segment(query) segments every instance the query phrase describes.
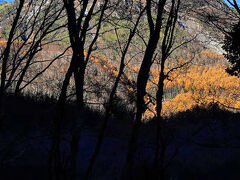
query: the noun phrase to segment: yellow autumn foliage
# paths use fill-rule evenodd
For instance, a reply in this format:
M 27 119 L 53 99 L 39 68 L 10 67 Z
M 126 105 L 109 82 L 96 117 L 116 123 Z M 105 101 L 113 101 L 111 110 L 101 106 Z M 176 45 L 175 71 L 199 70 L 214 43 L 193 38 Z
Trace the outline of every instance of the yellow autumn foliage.
M 240 100 L 240 79 L 234 76 L 228 75 L 225 70 L 225 67 L 220 65 L 212 66 L 206 65 L 208 66 L 193 66 L 186 72 L 188 73 L 183 74 L 176 80 L 183 89 L 176 97 L 171 100 L 172 108 L 176 107 L 174 112 L 186 110 L 194 106 L 199 105 L 207 105 L 210 103 L 218 103 L 223 104 L 230 107 L 236 108 L 240 108 L 239 104 Z M 189 103 L 191 105 L 185 105 Z
M 223 56 L 213 52 L 212 50 L 203 50 L 200 54 L 196 55 L 196 59 L 199 64 L 185 66 L 170 73 L 169 78 L 164 81 L 164 94 L 162 114 L 165 116 L 190 109 L 197 105 L 203 106 L 207 106 L 211 103 L 217 103 L 224 108 L 230 107 L 233 108 L 240 109 L 240 79 L 234 76 L 230 76 L 225 70 L 225 65 L 218 62 L 222 62 Z M 159 77 L 159 66 L 153 66 L 150 73 L 150 78 L 147 84 L 146 91 L 154 97 L 157 89 L 157 85 Z M 91 60 L 100 65 L 106 72 L 113 73 L 116 77 L 118 70 L 111 63 L 111 62 L 104 57 L 95 56 L 95 58 L 91 58 Z M 155 116 L 155 100 L 146 95 L 145 100 L 148 107 L 144 115 L 144 118 L 150 118 Z M 136 80 L 137 74 L 139 70 L 139 66 L 126 65 L 126 74 L 130 80 Z M 179 57 L 176 59 L 169 59 L 165 72 L 166 73 L 174 66 L 180 66 L 187 61 L 183 57 Z M 136 91 L 131 87 L 126 87 L 130 93 Z M 174 61 L 174 65 L 170 63 Z M 209 61 L 209 65 L 205 63 Z
M 240 79 L 234 76 L 230 76 L 225 70 L 226 68 L 223 63 L 223 56 L 213 52 L 212 50 L 204 50 L 196 56 L 198 64 L 185 67 L 172 72 L 169 77 L 169 78 L 165 80 L 164 85 L 165 96 L 163 100 L 163 107 L 162 114 L 165 116 L 176 113 L 180 111 L 185 111 L 192 108 L 197 105 L 202 106 L 207 106 L 212 103 L 218 103 L 222 108 L 226 108 L 232 110 L 239 111 L 240 107 Z M 151 76 L 149 81 L 147 85 L 147 91 L 155 95 L 157 88 L 156 84 L 157 84 L 159 77 L 159 69 L 154 67 L 151 71 Z M 148 108 L 143 117 L 149 118 L 153 117 L 155 113 L 155 105 L 151 104 Z M 175 60 L 175 66 L 178 66 L 187 62 L 181 57 Z M 166 72 L 168 72 L 170 68 L 166 66 Z M 207 61 L 210 64 L 206 64 Z
M 239 110 L 240 108 L 240 78 L 233 76 L 231 76 L 225 71 L 226 67 L 222 64 L 221 64 L 223 56 L 215 53 L 210 50 L 205 50 L 195 56 L 199 64 L 195 64 L 187 65 L 182 68 L 172 71 L 169 75 L 168 79 L 165 80 L 164 85 L 164 94 L 162 115 L 167 116 L 181 111 L 185 111 L 192 108 L 197 105 L 203 106 L 207 106 L 212 103 L 218 103 L 223 108 L 229 108 Z M 156 93 L 159 76 L 159 66 L 153 66 L 150 73 L 150 78 L 147 84 L 146 91 L 147 89 L 148 95 L 144 98 L 148 107 L 144 114 L 144 118 L 151 118 L 155 116 L 155 103 L 154 97 Z M 96 55 L 90 58 L 90 60 L 98 65 L 103 70 L 115 76 L 118 74 L 118 69 L 107 58 Z M 139 66 L 129 64 L 126 66 L 125 73 L 130 81 L 135 81 L 139 70 Z M 180 66 L 187 61 L 183 57 L 179 57 L 176 59 L 170 59 L 169 62 L 174 62 L 174 64 L 169 63 L 165 70 L 165 73 L 169 71 L 173 66 Z M 132 87 L 127 85 L 126 89 L 131 93 L 137 90 Z M 205 63 L 209 61 L 209 65 Z

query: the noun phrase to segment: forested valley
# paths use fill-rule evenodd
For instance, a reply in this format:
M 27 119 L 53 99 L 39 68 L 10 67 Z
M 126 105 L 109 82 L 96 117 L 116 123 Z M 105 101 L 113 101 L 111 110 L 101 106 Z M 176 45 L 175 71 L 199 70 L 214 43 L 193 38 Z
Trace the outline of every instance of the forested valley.
M 240 27 L 240 3 L 236 0 L 33 0 L 15 0 L 10 2 L 0 1 L 0 151 L 0 179 L 9 180 L 15 179 L 34 180 L 201 180 L 240 180 Z

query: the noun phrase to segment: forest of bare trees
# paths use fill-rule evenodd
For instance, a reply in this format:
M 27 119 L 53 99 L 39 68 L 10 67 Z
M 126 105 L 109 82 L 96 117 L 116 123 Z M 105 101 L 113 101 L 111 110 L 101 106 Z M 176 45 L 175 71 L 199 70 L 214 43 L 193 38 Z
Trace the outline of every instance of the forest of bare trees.
M 194 171 L 191 166 L 192 161 L 198 165 L 204 164 L 202 159 L 191 158 L 191 146 L 197 154 L 200 150 L 194 146 L 205 148 L 213 147 L 215 155 L 225 149 L 224 153 L 239 154 L 240 143 L 238 131 L 240 116 L 239 41 L 239 3 L 235 0 L 227 0 L 230 5 L 220 0 L 199 1 L 171 0 L 59 0 L 16 0 L 10 3 L 0 1 L 0 66 L 1 70 L 0 93 L 0 161 L 0 179 L 11 179 L 16 171 L 20 179 L 47 179 L 51 180 L 104 179 L 138 180 L 204 179 L 202 175 L 191 176 Z M 225 173 L 232 179 L 240 179 L 240 173 L 227 169 Z M 221 169 L 226 166 L 209 156 L 211 162 Z M 216 180 L 226 177 L 211 172 L 210 179 L 216 175 Z M 190 165 L 184 170 L 184 158 Z M 235 159 L 240 167 L 240 157 L 236 155 Z M 228 74 L 234 69 L 234 75 Z M 103 159 L 108 159 L 108 163 L 104 163 Z M 204 167 L 203 174 L 208 174 Z M 29 164 L 25 167 L 24 162 Z M 115 140 L 120 142 L 114 144 Z

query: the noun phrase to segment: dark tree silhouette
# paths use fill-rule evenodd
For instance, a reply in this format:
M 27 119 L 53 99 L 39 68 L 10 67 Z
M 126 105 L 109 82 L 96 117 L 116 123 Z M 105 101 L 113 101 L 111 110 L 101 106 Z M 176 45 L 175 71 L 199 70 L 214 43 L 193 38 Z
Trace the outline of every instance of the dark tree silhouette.
M 146 104 L 144 98 L 146 94 L 146 87 L 149 77 L 150 69 L 154 60 L 154 56 L 160 37 L 160 33 L 162 26 L 163 14 L 166 1 L 166 0 L 161 1 L 159 0 L 156 5 L 157 5 L 157 17 L 154 23 L 154 19 L 152 13 L 153 7 L 152 2 L 153 4 L 152 0 L 147 0 L 146 2 L 146 6 L 147 16 L 150 33 L 150 34 L 145 52 L 137 78 L 137 109 L 134 126 L 133 127 L 132 134 L 129 141 L 129 145 L 126 160 L 126 171 L 123 173 L 130 177 L 126 177 L 132 180 L 131 174 L 134 161 L 135 155 L 137 148 L 137 143 L 139 131 L 142 125 L 142 116 L 143 114 L 146 110 Z
M 132 30 L 131 28 L 130 31 L 127 42 L 122 51 L 120 63 L 119 67 L 119 71 L 111 91 L 109 97 L 106 107 L 104 121 L 101 128 L 100 135 L 99 133 L 97 144 L 94 152 L 90 160 L 90 162 L 87 171 L 86 180 L 88 180 L 93 168 L 96 161 L 96 159 L 101 149 L 105 133 L 107 127 L 108 121 L 110 117 L 115 95 L 122 76 L 124 72 L 125 64 L 125 59 L 130 45 L 135 34 L 137 30 L 138 25 L 143 14 L 145 10 L 145 7 L 140 13 Z
M 230 5 L 234 7 L 234 8 L 240 16 L 240 9 L 238 4 L 236 0 L 227 0 L 227 1 Z
M 156 179 L 164 179 L 164 163 L 165 158 L 166 144 L 163 135 L 163 118 L 161 114 L 162 110 L 162 104 L 164 92 L 164 81 L 167 77 L 167 76 L 164 71 L 165 69 L 165 63 L 168 57 L 170 56 L 174 42 L 174 36 L 176 23 L 177 21 L 180 2 L 180 0 L 174 1 L 176 0 L 172 0 L 172 3 L 167 22 L 164 33 L 163 41 L 161 42 L 162 56 L 161 54 L 160 70 L 158 82 L 157 86 L 156 99 L 156 110 L 157 132 L 156 145 L 154 161 L 154 166 L 156 169 Z M 159 152 L 160 149 L 160 154 Z
M 49 157 L 49 179 L 59 179 L 63 178 L 63 166 L 62 166 L 60 149 L 61 143 L 61 129 L 64 112 L 64 108 L 66 101 L 67 96 L 67 92 L 71 77 L 74 75 L 76 94 L 78 108 L 81 109 L 84 107 L 84 101 L 83 97 L 84 91 L 84 82 L 86 67 L 90 58 L 94 46 L 98 38 L 102 23 L 104 19 L 106 9 L 109 1 L 108 0 L 104 0 L 102 5 L 100 9 L 96 10 L 97 4 L 97 0 L 89 1 L 88 0 L 79 2 L 80 11 L 77 10 L 75 5 L 76 2 L 72 0 L 63 0 L 63 6 L 66 12 L 69 38 L 72 50 L 72 58 L 68 69 L 65 75 L 61 90 L 60 95 L 58 99 L 56 110 L 56 116 L 54 120 L 54 126 L 52 144 L 51 151 Z M 73 127 L 73 130 L 71 143 L 70 166 L 70 175 L 71 179 L 76 179 L 76 170 L 79 139 L 80 141 L 81 129 L 79 128 Z M 91 40 L 90 45 L 86 45 L 87 34 L 90 28 L 90 23 L 93 18 L 98 12 L 100 16 L 99 19 L 93 27 L 96 27 L 95 37 Z M 76 126 L 76 121 L 74 121 L 74 126 Z
M 11 44 L 12 46 L 12 41 L 14 37 L 15 31 L 22 11 L 25 0 L 21 0 L 17 9 L 17 12 L 12 25 L 11 28 L 8 38 L 6 47 L 2 55 L 0 57 L 1 62 L 2 60 L 1 76 L 0 93 L 0 112 L 2 108 L 2 98 L 5 92 L 6 86 L 5 88 L 6 84 L 7 70 L 7 65 L 10 54 Z
M 228 73 L 232 75 L 236 75 L 239 76 L 240 74 L 240 40 L 239 42 L 240 36 L 240 21 L 235 25 L 230 33 L 228 33 L 225 37 L 223 48 L 226 52 L 224 55 L 228 60 L 230 64 L 230 66 L 227 70 Z

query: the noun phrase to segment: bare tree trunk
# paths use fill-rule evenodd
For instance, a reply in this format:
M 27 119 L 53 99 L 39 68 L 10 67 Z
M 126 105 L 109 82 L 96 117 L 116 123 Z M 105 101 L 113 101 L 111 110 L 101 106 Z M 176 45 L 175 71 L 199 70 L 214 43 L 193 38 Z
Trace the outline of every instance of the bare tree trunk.
M 53 129 L 52 146 L 51 151 L 49 157 L 49 169 L 48 167 L 49 173 L 49 179 L 52 180 L 57 180 L 62 179 L 61 175 L 63 170 L 61 159 L 61 154 L 60 150 L 61 142 L 61 130 L 62 122 L 64 115 L 64 109 L 66 101 L 67 90 L 70 80 L 71 77 L 74 71 L 74 67 L 76 62 L 76 59 L 72 59 L 71 63 L 67 72 L 65 76 L 61 90 L 61 91 L 56 107 L 56 112 L 53 124 L 54 128 Z
M 75 180 L 77 175 L 76 176 L 77 170 L 77 164 L 79 147 L 79 143 L 81 136 L 81 128 L 78 124 L 77 119 L 78 119 L 77 117 L 73 119 L 73 128 L 71 144 L 70 164 L 70 178 L 73 180 Z M 77 99 L 77 106 L 79 110 L 83 109 L 84 105 L 83 95 L 84 87 L 84 79 L 85 69 L 84 64 L 83 64 L 80 69 L 80 71 L 77 70 L 77 64 L 75 67 L 74 74 L 75 84 Z M 77 56 L 77 61 L 79 61 L 79 56 Z M 82 69 L 83 67 L 84 69 L 84 70 Z
M 106 109 L 104 119 L 100 133 L 98 137 L 98 139 L 96 147 L 94 152 L 90 160 L 90 162 L 87 170 L 86 177 L 85 179 L 88 180 L 94 167 L 96 160 L 97 157 L 101 149 L 105 133 L 108 123 L 110 116 L 111 110 L 116 92 L 122 75 L 123 75 L 125 66 L 125 58 L 129 48 L 131 42 L 135 34 L 141 17 L 145 10 L 146 9 L 142 10 L 139 16 L 138 17 L 134 27 L 132 31 L 131 29 L 130 32 L 128 40 L 126 45 L 123 50 L 119 68 L 119 71 L 113 86 L 110 94 Z
M 163 118 L 161 114 L 162 110 L 162 103 L 164 91 L 164 82 L 165 78 L 164 71 L 164 65 L 165 61 L 166 60 L 162 59 L 161 66 L 160 75 L 158 85 L 158 89 L 156 95 L 157 102 L 156 111 L 156 116 L 157 130 L 156 145 L 154 161 L 154 168 L 156 168 L 156 179 L 160 179 L 159 178 L 162 180 L 164 179 L 164 162 L 166 146 L 164 139 L 163 131 Z M 159 155 L 159 152 L 161 146 L 161 151 Z M 160 161 L 159 163 L 159 159 L 160 157 Z
M 164 168 L 165 161 L 166 143 L 164 139 L 163 128 L 163 118 L 161 114 L 162 110 L 162 106 L 164 91 L 164 81 L 166 78 L 166 76 L 164 72 L 165 68 L 165 63 L 169 55 L 173 44 L 173 40 L 178 13 L 179 10 L 180 0 L 172 0 L 172 3 L 167 22 L 164 34 L 164 37 L 161 45 L 162 49 L 162 53 L 160 66 L 160 70 L 158 84 L 158 88 L 156 94 L 156 116 L 157 130 L 156 145 L 154 161 L 154 167 L 156 168 L 155 172 L 156 174 L 155 178 L 158 179 L 164 180 L 165 179 Z M 160 153 L 159 155 L 159 151 L 160 149 Z
M 20 0 L 20 2 L 19 6 L 17 10 L 16 16 L 15 16 L 13 24 L 12 24 L 8 39 L 6 48 L 5 49 L 3 54 L 2 65 L 1 79 L 0 94 L 0 98 L 4 93 L 6 77 L 6 68 L 10 52 L 10 50 L 13 38 L 14 38 L 14 34 L 17 26 L 18 20 L 19 22 L 21 12 L 24 4 L 25 0 Z
M 7 65 L 10 53 L 10 52 L 12 41 L 14 37 L 15 31 L 22 11 L 25 0 L 20 0 L 20 2 L 12 25 L 11 28 L 8 39 L 6 47 L 3 53 L 2 64 L 1 76 L 0 93 L 0 121 L 1 119 L 2 113 L 4 113 L 3 106 L 3 97 L 5 93 L 5 85 L 7 69 Z
M 74 4 L 74 1 L 63 0 L 65 9 L 67 13 L 68 19 L 68 28 L 70 40 L 72 46 L 73 54 L 73 58 L 76 59 L 75 65 L 73 70 L 75 83 L 77 101 L 77 105 L 80 110 L 84 108 L 84 84 L 85 72 L 88 61 L 92 52 L 93 45 L 94 45 L 98 37 L 103 17 L 109 0 L 105 0 L 103 7 L 100 12 L 100 18 L 96 27 L 96 34 L 94 38 L 87 49 L 84 47 L 86 39 L 87 33 L 91 19 L 94 14 L 94 10 L 97 2 L 97 0 L 93 0 L 91 4 L 88 0 L 82 2 L 81 7 L 80 15 L 81 16 L 77 17 Z M 76 179 L 77 165 L 77 161 L 78 149 L 81 133 L 81 127 L 78 127 L 78 123 L 75 119 L 73 122 L 73 128 L 71 145 L 70 164 L 70 179 Z M 87 7 L 90 7 L 89 11 L 87 13 Z M 84 55 L 85 51 L 87 53 L 86 58 Z M 88 51 L 85 50 L 88 49 Z
M 129 179 L 132 179 L 131 174 L 132 169 L 134 161 L 135 154 L 137 149 L 137 140 L 140 128 L 142 124 L 142 116 L 146 109 L 145 101 L 144 98 L 146 94 L 146 86 L 149 78 L 149 74 L 151 66 L 152 66 L 154 53 L 157 47 L 158 42 L 160 38 L 160 33 L 162 25 L 162 17 L 164 8 L 166 1 L 167 0 L 159 1 L 158 2 L 157 17 L 155 25 L 154 24 L 151 12 L 151 0 L 147 0 L 147 15 L 150 32 L 150 36 L 149 39 L 143 60 L 138 74 L 137 83 L 137 109 L 134 126 L 133 127 L 132 134 L 129 143 L 128 152 L 127 150 L 126 164 L 127 174 L 131 175 Z

